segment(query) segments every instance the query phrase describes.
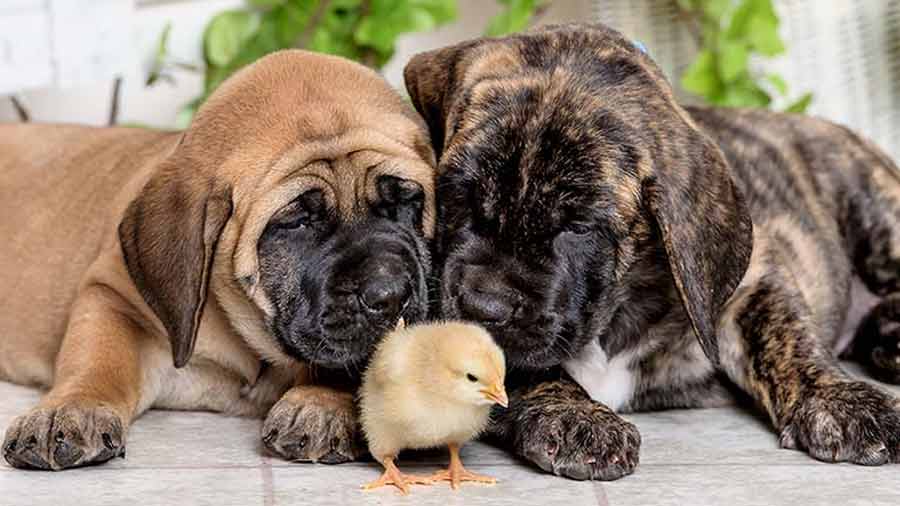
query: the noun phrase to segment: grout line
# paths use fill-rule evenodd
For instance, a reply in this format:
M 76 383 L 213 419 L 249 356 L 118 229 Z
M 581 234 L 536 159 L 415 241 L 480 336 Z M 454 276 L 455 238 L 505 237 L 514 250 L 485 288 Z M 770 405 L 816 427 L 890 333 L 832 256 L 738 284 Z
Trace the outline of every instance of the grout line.
M 264 506 L 275 506 L 274 483 L 274 476 L 270 458 L 264 454 L 260 456 L 262 462 L 261 466 L 263 493 L 263 502 Z
M 603 486 L 601 482 L 592 482 L 595 498 L 596 496 L 598 506 L 609 506 L 609 502 Z

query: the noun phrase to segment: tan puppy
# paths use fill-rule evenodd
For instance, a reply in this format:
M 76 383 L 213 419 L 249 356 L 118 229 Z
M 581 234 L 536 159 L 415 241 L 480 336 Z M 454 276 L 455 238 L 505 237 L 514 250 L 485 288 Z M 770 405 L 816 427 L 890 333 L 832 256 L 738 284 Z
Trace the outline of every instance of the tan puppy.
M 375 72 L 340 58 L 288 50 L 268 56 L 234 76 L 209 99 L 185 133 L 47 125 L 2 125 L 0 134 L 0 294 L 0 379 L 51 388 L 37 407 L 15 420 L 7 430 L 2 452 L 11 466 L 59 469 L 100 462 L 124 453 L 126 431 L 131 421 L 150 407 L 213 410 L 242 415 L 262 415 L 281 397 L 265 424 L 266 445 L 290 459 L 338 462 L 358 455 L 358 432 L 351 394 L 311 384 L 306 362 L 330 368 L 356 367 L 367 357 L 379 335 L 402 317 L 411 322 L 424 318 L 427 304 L 425 278 L 430 269 L 426 243 L 434 230 L 433 155 L 424 125 L 413 110 Z

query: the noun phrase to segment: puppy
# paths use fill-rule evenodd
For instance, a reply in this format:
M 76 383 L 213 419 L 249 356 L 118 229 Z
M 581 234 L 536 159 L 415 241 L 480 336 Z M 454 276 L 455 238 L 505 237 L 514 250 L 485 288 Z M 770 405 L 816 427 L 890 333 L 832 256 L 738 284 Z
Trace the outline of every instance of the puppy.
M 896 398 L 843 372 L 836 359 L 842 335 L 857 331 L 851 353 L 895 382 L 900 371 L 900 178 L 897 167 L 875 147 L 843 128 L 817 119 L 766 112 L 680 107 L 657 65 L 618 33 L 604 26 L 564 25 L 498 39 L 481 39 L 415 56 L 405 70 L 407 88 L 428 124 L 439 156 L 437 265 L 441 265 L 443 317 L 473 319 L 488 327 L 504 349 L 521 383 L 511 396 L 510 409 L 496 419 L 493 436 L 546 471 L 573 478 L 610 480 L 632 473 L 638 462 L 639 434 L 617 411 L 707 406 L 729 403 L 732 385 L 747 393 L 768 416 L 784 447 L 801 449 L 820 460 L 875 464 L 900 461 L 900 407 Z M 863 305 L 851 311 L 851 283 L 859 287 L 852 299 Z
M 0 125 L 0 233 L 6 244 L 0 254 L 0 379 L 50 388 L 38 406 L 13 421 L 3 443 L 3 455 L 12 466 L 56 470 L 105 461 L 123 453 L 130 422 L 150 407 L 211 410 L 243 415 L 266 415 L 263 438 L 268 449 L 288 459 L 341 463 L 359 455 L 359 431 L 351 393 L 316 383 L 308 365 L 323 369 L 359 369 L 384 330 L 393 328 L 401 317 L 410 322 L 423 319 L 427 309 L 426 280 L 430 267 L 427 242 L 434 230 L 434 159 L 424 122 L 375 72 L 344 59 L 299 51 L 273 53 L 233 76 L 206 102 L 187 131 L 176 132 L 49 125 Z

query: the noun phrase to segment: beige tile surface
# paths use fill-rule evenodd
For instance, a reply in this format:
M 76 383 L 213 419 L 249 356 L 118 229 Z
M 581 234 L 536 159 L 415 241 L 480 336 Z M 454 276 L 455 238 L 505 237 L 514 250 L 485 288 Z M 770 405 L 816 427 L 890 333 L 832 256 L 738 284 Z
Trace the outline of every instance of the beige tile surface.
M 412 496 L 400 497 L 392 488 L 363 493 L 359 485 L 376 478 L 381 471 L 372 461 L 334 466 L 296 464 L 264 456 L 259 441 L 259 420 L 226 417 L 209 413 L 151 411 L 136 422 L 129 433 L 127 459 L 117 459 L 103 466 L 57 473 L 15 471 L 0 461 L 0 506 L 177 505 L 290 505 L 399 504 L 452 506 L 457 504 L 538 505 L 765 505 L 900 505 L 900 465 L 873 468 L 818 463 L 799 452 L 778 449 L 777 438 L 762 419 L 739 407 L 673 411 L 625 415 L 636 423 L 642 434 L 641 464 L 635 474 L 612 483 L 577 482 L 544 474 L 489 446 L 477 442 L 463 448 L 463 459 L 472 470 L 497 477 L 501 482 L 494 486 L 470 485 L 455 493 L 446 485 L 415 488 Z M 0 430 L 37 400 L 40 392 L 0 382 Z M 443 451 L 404 455 L 400 463 L 405 471 L 429 473 L 447 462 Z

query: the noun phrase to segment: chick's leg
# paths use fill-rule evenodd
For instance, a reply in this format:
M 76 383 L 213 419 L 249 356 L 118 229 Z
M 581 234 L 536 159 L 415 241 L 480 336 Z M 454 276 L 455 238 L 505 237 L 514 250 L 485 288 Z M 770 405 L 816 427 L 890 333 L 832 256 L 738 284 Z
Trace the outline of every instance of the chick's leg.
M 409 493 L 409 484 L 418 484 L 429 485 L 433 483 L 433 480 L 427 477 L 405 474 L 400 471 L 393 462 L 393 458 L 388 457 L 383 459 L 383 463 L 385 470 L 382 476 L 378 479 L 363 486 L 363 490 L 370 490 L 388 485 L 393 485 L 397 487 L 404 496 Z
M 440 471 L 431 476 L 434 481 L 450 481 L 452 489 L 457 489 L 462 481 L 467 481 L 492 484 L 496 483 L 496 479 L 488 476 L 480 475 L 470 472 L 463 467 L 459 454 L 459 444 L 452 443 L 448 445 L 450 453 L 450 464 L 447 470 Z

